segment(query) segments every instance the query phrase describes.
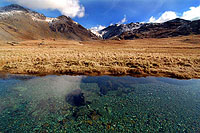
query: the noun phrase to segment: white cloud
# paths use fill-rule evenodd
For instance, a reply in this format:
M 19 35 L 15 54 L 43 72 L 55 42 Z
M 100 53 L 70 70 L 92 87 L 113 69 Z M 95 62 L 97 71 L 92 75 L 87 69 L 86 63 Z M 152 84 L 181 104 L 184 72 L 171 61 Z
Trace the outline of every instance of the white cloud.
M 156 21 L 156 18 L 152 16 L 149 20 L 150 23 L 152 23 Z
M 156 21 L 155 17 L 152 16 L 149 20 L 149 22 L 153 22 L 160 23 L 168 21 L 174 19 L 178 17 L 175 12 L 171 11 L 167 11 L 165 12 L 160 16 L 162 17 L 159 17 Z
M 64 15 L 72 17 L 72 18 L 77 16 L 79 17 L 83 17 L 85 14 L 85 8 L 81 5 L 79 0 L 7 0 L 7 1 L 16 3 L 29 8 L 36 9 L 52 9 L 52 10 L 56 9 L 58 10 Z
M 90 28 L 91 32 L 99 36 L 100 36 L 98 32 L 99 31 L 107 27 L 100 25 L 99 25 L 95 27 L 92 27 Z
M 100 25 L 95 26 L 97 27 L 91 27 L 90 30 L 91 32 L 100 37 L 102 37 L 102 34 L 99 33 L 99 31 L 104 29 L 105 28 L 107 27 Z
M 178 16 L 176 12 L 171 11 L 167 11 L 162 14 L 161 17 L 160 16 L 157 20 L 156 18 L 152 16 L 149 20 L 149 22 L 150 22 L 154 23 L 152 22 L 160 23 L 165 22 L 169 20 L 175 19 L 176 18 L 180 18 L 188 20 L 195 20 L 200 19 L 200 6 L 196 7 L 190 7 L 190 10 L 183 12 L 182 15 Z
M 126 15 L 125 14 L 124 17 L 120 22 L 116 23 L 119 24 L 123 24 L 128 21 L 127 20 Z
M 200 19 L 200 5 L 197 7 L 190 7 L 190 10 L 184 12 L 181 18 L 189 20 L 193 20 Z

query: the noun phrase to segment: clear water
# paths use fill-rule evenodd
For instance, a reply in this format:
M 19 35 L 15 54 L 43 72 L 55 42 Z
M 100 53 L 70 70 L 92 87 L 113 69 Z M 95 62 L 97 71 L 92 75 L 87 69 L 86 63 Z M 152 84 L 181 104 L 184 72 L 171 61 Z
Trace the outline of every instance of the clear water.
M 123 77 L 117 77 L 103 76 L 97 77 L 75 76 L 52 76 L 40 77 L 24 76 L 10 75 L 5 77 L 1 76 L 0 81 L 0 132 L 99 132 L 97 131 L 106 132 L 200 132 L 200 80 L 179 80 L 167 78 L 161 78 L 151 77 L 145 78 Z

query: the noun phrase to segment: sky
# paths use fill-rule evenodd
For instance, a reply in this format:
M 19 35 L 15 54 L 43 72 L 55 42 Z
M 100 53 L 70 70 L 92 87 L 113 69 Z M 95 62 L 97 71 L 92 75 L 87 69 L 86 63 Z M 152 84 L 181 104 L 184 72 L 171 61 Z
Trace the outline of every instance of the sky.
M 87 28 L 91 28 L 98 30 L 113 24 L 119 24 L 135 22 L 162 22 L 179 17 L 190 20 L 200 19 L 200 0 L 0 0 L 0 6 L 4 6 L 13 3 L 19 4 L 26 7 L 30 8 L 49 17 L 57 17 L 60 15 L 64 15 L 72 17 L 72 19 L 76 21 L 82 25 Z

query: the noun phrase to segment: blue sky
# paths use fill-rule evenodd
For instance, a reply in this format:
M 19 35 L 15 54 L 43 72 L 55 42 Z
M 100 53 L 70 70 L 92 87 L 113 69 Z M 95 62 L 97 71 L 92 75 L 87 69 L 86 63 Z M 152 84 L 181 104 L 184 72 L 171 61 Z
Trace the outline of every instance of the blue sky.
M 190 7 L 196 7 L 200 6 L 200 0 L 79 0 L 79 4 L 84 7 L 84 16 L 80 17 L 74 17 L 73 19 L 87 28 L 94 27 L 98 25 L 108 26 L 112 23 L 114 24 L 120 22 L 125 16 L 126 18 L 124 22 L 126 23 L 135 22 L 148 22 L 151 17 L 154 16 L 153 19 L 158 19 L 164 13 L 167 11 L 171 11 L 175 12 L 177 16 L 181 16 L 183 12 L 189 11 Z M 35 9 L 35 7 L 31 7 L 32 8 L 37 11 L 44 14 L 49 17 L 56 17 L 60 15 L 62 15 L 61 14 L 60 10 L 54 9 L 56 10 L 42 9 Z M 0 6 L 2 6 L 10 4 L 10 2 L 6 2 L 6 0 L 1 0 L 0 2 Z M 10 0 L 14 2 L 11 3 L 17 3 L 17 1 L 24 1 L 22 0 Z M 31 6 L 29 4 L 28 6 L 29 8 Z

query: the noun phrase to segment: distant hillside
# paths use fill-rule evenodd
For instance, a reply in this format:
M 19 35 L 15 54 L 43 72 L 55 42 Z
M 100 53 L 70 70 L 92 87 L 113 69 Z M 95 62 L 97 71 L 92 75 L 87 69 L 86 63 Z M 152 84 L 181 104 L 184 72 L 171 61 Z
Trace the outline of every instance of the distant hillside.
M 104 39 L 122 39 L 129 40 L 127 39 L 146 38 L 162 38 L 173 37 L 182 35 L 199 34 L 200 34 L 200 20 L 190 21 L 177 18 L 177 19 L 172 20 L 162 23 L 135 23 L 125 24 L 117 25 L 119 24 L 113 25 L 112 25 L 98 32 L 101 34 Z
M 62 39 L 83 40 L 87 40 L 98 39 L 98 37 L 90 31 L 85 28 L 76 22 L 75 22 L 70 18 L 65 16 L 61 16 L 57 18 L 49 18 L 45 16 L 44 15 L 18 5 L 15 4 L 0 8 L 0 39 L 3 40 L 23 40 L 44 39 Z

